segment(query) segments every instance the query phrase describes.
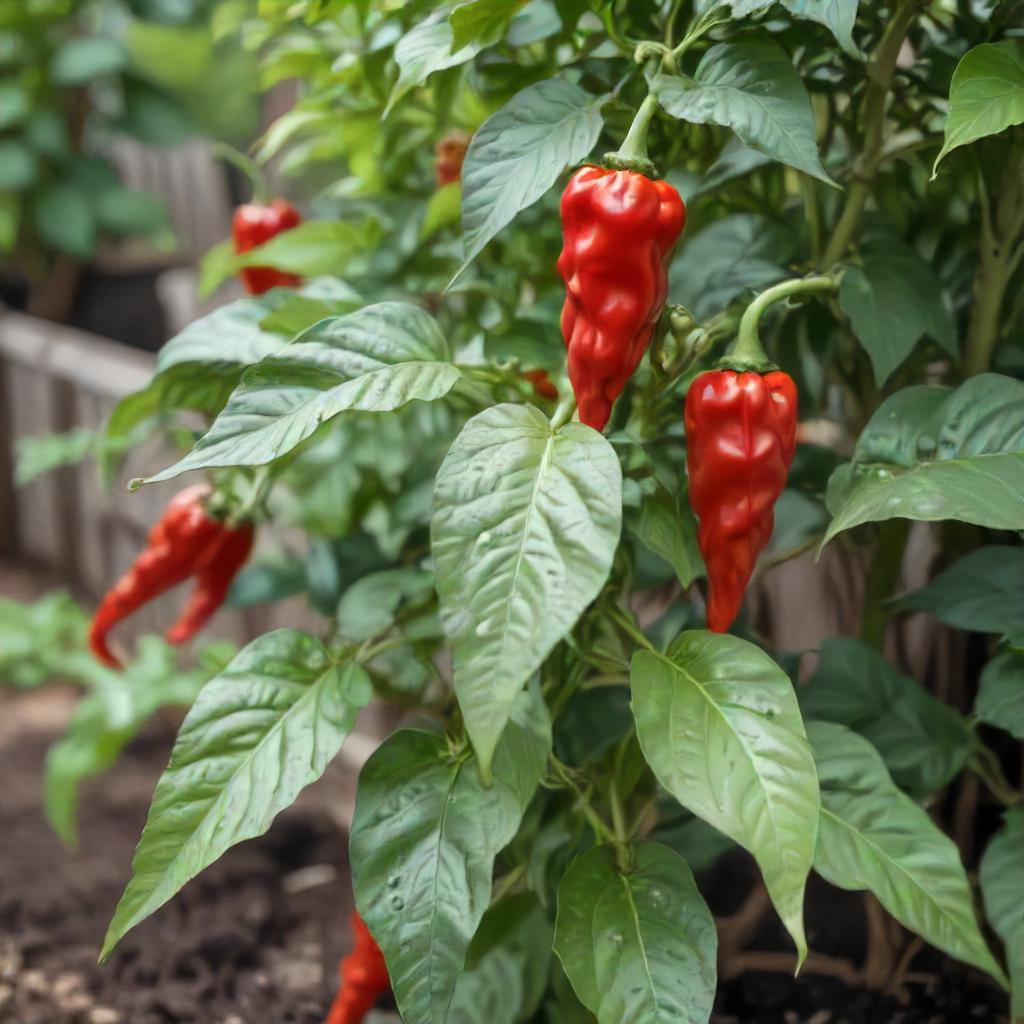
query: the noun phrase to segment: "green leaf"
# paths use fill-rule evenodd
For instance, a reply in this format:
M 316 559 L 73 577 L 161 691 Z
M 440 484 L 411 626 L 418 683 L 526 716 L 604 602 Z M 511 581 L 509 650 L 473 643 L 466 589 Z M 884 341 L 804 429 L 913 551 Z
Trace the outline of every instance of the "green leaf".
M 905 389 L 890 397 L 877 409 L 856 444 L 853 463 L 838 468 L 829 483 L 828 504 L 833 517 L 822 546 L 839 533 L 863 523 L 905 518 L 932 521 L 955 519 L 995 529 L 1024 530 L 1024 383 L 987 372 L 970 378 L 955 390 L 923 385 Z
M 494 39 L 502 33 L 510 18 L 521 8 L 525 6 L 527 0 L 466 0 L 455 7 L 450 14 L 449 19 L 453 34 L 451 49 L 457 51 L 470 44 Z
M 852 39 L 852 31 L 855 25 L 858 8 L 858 0 L 780 0 L 783 6 L 796 17 L 814 21 L 826 26 L 833 34 L 845 51 L 854 56 L 859 56 L 859 51 Z M 705 14 L 717 8 L 730 7 L 733 18 L 742 18 L 765 12 L 773 6 L 775 0 L 698 0 L 696 7 L 698 13 Z
M 799 689 L 800 704 L 805 717 L 844 725 L 862 735 L 878 749 L 897 784 L 921 798 L 947 784 L 963 766 L 969 747 L 969 730 L 963 717 L 927 692 L 912 679 L 902 674 L 874 649 L 857 639 L 837 637 L 823 641 L 816 671 L 807 684 Z
M 29 116 L 32 108 L 31 98 L 24 88 L 16 82 L 0 82 L 0 132 L 23 124 Z
M 419 235 L 421 241 L 427 240 L 439 230 L 459 221 L 461 208 L 461 182 L 455 181 L 443 186 L 435 191 L 427 205 Z
M 87 260 L 94 250 L 96 228 L 90 198 L 86 191 L 69 184 L 55 184 L 47 186 L 35 197 L 33 209 L 36 227 L 42 239 L 48 244 L 81 260 Z
M 364 304 L 357 293 L 345 283 L 331 279 L 320 279 L 302 287 L 301 292 L 287 292 L 275 308 L 259 324 L 263 330 L 290 338 L 295 337 L 322 319 L 355 311 Z
M 84 85 L 99 77 L 115 74 L 122 70 L 126 62 L 124 50 L 114 39 L 95 36 L 74 38 L 63 44 L 53 56 L 50 71 L 55 84 L 66 87 Z
M 68 655 L 84 648 L 88 626 L 85 614 L 68 594 L 61 591 L 49 594 L 32 604 L 0 598 L 0 683 L 22 688 L 31 688 L 53 680 L 62 673 Z
M 408 567 L 399 567 L 369 574 L 358 580 L 346 590 L 339 603 L 336 619 L 345 636 L 358 641 L 369 639 L 384 632 L 393 625 L 395 612 L 403 601 L 421 599 L 433 593 L 433 576 L 431 571 Z
M 555 949 L 578 997 L 602 1024 L 622 1024 L 625 1020 L 652 1024 L 708 1024 L 716 991 L 717 936 L 714 921 L 685 861 L 670 848 L 648 841 L 635 841 L 629 849 L 630 865 L 624 872 L 617 864 L 613 847 L 600 845 L 576 858 L 559 885 Z
M 203 257 L 200 263 L 198 289 L 199 295 L 205 298 L 213 294 L 218 287 L 240 270 L 234 248 L 233 240 L 229 238 L 213 246 Z
M 955 844 L 938 829 L 925 810 L 895 787 L 880 756 L 867 741 L 839 725 L 811 722 L 807 730 L 813 745 L 821 784 L 821 821 L 814 867 L 826 880 L 848 891 L 869 890 L 899 922 L 948 955 L 978 967 L 1005 984 L 1004 974 L 985 943 L 975 916 L 970 886 Z
M 22 436 L 15 441 L 17 457 L 14 480 L 16 486 L 22 486 L 57 468 L 79 464 L 94 454 L 96 446 L 96 432 L 86 428 L 76 428 L 66 433 Z
M 941 283 L 930 265 L 913 248 L 891 238 L 864 246 L 862 250 L 863 267 L 849 267 L 843 275 L 839 295 L 840 306 L 850 319 L 853 331 L 871 359 L 877 386 L 882 387 L 891 375 L 908 357 L 922 336 L 929 336 L 955 357 L 959 355 L 954 322 L 944 303 Z
M 399 69 L 399 77 L 393 88 L 383 115 L 386 119 L 398 101 L 412 89 L 425 83 L 430 76 L 437 71 L 467 63 L 486 45 L 487 40 L 478 40 L 453 51 L 454 32 L 443 10 L 435 13 L 404 35 L 395 46 L 394 57 Z
M 664 654 L 643 650 L 634 655 L 631 673 L 634 715 L 643 752 L 660 783 L 685 807 L 750 851 L 760 866 L 771 898 L 796 944 L 801 963 L 807 951 L 803 922 L 803 897 L 815 845 L 819 800 L 816 773 L 793 688 L 788 676 L 758 647 L 733 636 L 700 631 L 683 632 Z
M 547 986 L 553 933 L 542 906 L 535 893 L 525 892 L 500 900 L 488 909 L 469 947 L 466 968 L 458 977 L 445 1024 L 514 1024 L 532 1019 Z
M 340 221 L 307 221 L 275 236 L 265 243 L 236 257 L 237 266 L 267 266 L 305 277 L 340 274 L 354 255 L 376 242 L 378 237 L 376 226 L 371 222 L 355 223 Z
M 35 153 L 57 160 L 67 157 L 70 150 L 70 140 L 67 126 L 62 116 L 54 110 L 44 109 L 37 109 L 32 114 L 24 130 L 24 140 Z
M 132 875 L 105 937 L 100 960 L 106 959 L 122 936 L 174 896 L 184 885 L 236 843 L 264 834 L 277 814 L 292 803 L 302 789 L 319 778 L 352 729 L 359 709 L 371 700 L 371 682 L 362 668 L 353 663 L 335 663 L 317 639 L 298 631 L 282 629 L 253 640 L 200 694 L 181 727 L 169 764 L 157 785 L 150 812 L 132 863 Z
M 771 565 L 788 559 L 809 547 L 822 534 L 828 519 L 827 512 L 822 503 L 791 487 L 786 487 L 774 505 L 774 527 L 769 543 L 762 556 L 760 571 Z
M 834 184 L 821 164 L 815 139 L 815 123 L 809 97 L 789 57 L 783 49 L 768 38 L 721 43 L 711 47 L 702 58 L 692 81 L 659 73 L 652 79 L 651 88 L 663 108 L 672 116 L 692 123 L 721 125 L 732 129 L 745 144 L 828 184 Z
M 63 674 L 84 681 L 90 692 L 77 703 L 65 733 L 48 749 L 44 787 L 44 810 L 52 826 L 65 844 L 73 848 L 77 845 L 76 817 L 80 782 L 104 772 L 114 763 L 125 745 L 157 710 L 163 707 L 189 707 L 212 672 L 203 669 L 181 670 L 174 650 L 156 636 L 140 637 L 136 657 L 121 670 L 112 670 L 100 664 L 82 649 L 68 657 L 62 668 Z
M 36 182 L 38 170 L 38 162 L 32 151 L 21 142 L 16 140 L 2 139 L 0 143 L 0 191 L 12 193 L 28 189 Z
M 344 411 L 387 412 L 415 400 L 432 401 L 445 396 L 460 377 L 457 368 L 445 360 L 450 350 L 433 317 L 421 308 L 404 302 L 381 302 L 347 315 L 321 320 L 275 356 L 271 356 L 246 371 L 221 414 L 191 452 L 170 467 L 144 481 L 149 483 L 172 478 L 190 470 L 220 466 L 265 465 L 288 453 L 317 430 L 318 426 Z
M 354 892 L 359 910 L 384 952 L 396 1001 L 405 1024 L 443 1024 L 472 939 L 490 901 L 494 858 L 516 833 L 525 810 L 541 780 L 550 746 L 550 722 L 537 686 L 519 695 L 509 726 L 495 752 L 492 786 L 484 787 L 475 758 L 465 753 L 456 755 L 443 735 L 409 730 L 395 732 L 371 757 L 361 772 L 350 842 Z
M 181 90 L 200 85 L 209 74 L 214 55 L 213 43 L 209 32 L 205 26 L 171 25 L 137 19 L 129 22 L 125 35 L 125 43 L 133 65 L 146 78 L 172 91 Z
M 167 224 L 167 217 L 165 205 L 162 199 L 143 191 L 116 186 L 103 192 L 97 199 L 96 208 L 97 222 L 102 229 L 119 236 L 127 236 L 141 234 L 151 234 Z
M 1018 39 L 1007 39 L 997 43 L 984 43 L 973 48 L 962 57 L 952 77 L 944 143 L 933 168 L 932 179 L 936 175 L 939 162 L 952 150 L 985 137 L 997 134 L 1012 126 L 1024 123 L 1024 42 Z
M 981 675 L 979 692 L 975 704 L 975 714 L 980 721 L 1006 730 L 1019 740 L 1024 740 L 1024 651 L 1012 650 L 998 655 L 986 665 Z
M 470 420 L 452 446 L 436 477 L 430 537 L 443 621 L 454 648 L 454 683 L 466 727 L 485 772 L 518 692 L 601 589 L 608 577 L 621 528 L 621 470 L 613 448 L 598 432 L 575 422 L 556 430 L 535 407 L 504 404 L 487 409 Z
M 492 238 L 520 212 L 541 198 L 555 183 L 566 167 L 585 159 L 599 139 L 603 124 L 601 109 L 609 96 L 594 96 L 564 78 L 553 78 L 524 88 L 480 127 L 471 141 L 462 169 L 462 204 L 465 258 L 456 278 L 466 269 Z
M 685 305 L 699 318 L 708 317 L 720 311 L 747 290 L 759 290 L 788 276 L 784 266 L 792 253 L 791 237 L 786 230 L 755 214 L 736 213 L 717 220 L 688 240 L 670 266 L 669 277 L 669 300 Z
M 684 514 L 677 501 L 664 486 L 658 483 L 653 494 L 644 497 L 639 509 L 627 518 L 627 525 L 645 547 L 662 558 L 672 566 L 681 585 L 686 589 L 703 571 L 703 561 L 696 541 L 697 525 L 692 512 L 687 506 Z
M 993 927 L 1005 944 L 1011 980 L 1011 1015 L 1016 1024 L 1024 1019 L 1024 858 L 1020 857 L 1024 845 L 1024 807 L 1017 806 L 1006 812 L 1002 828 L 990 842 L 980 863 L 979 874 L 986 914 Z
M 1006 545 L 986 545 L 961 558 L 923 587 L 900 598 L 896 605 L 901 611 L 925 611 L 946 625 L 969 631 L 1005 634 L 1024 628 L 1024 548 Z

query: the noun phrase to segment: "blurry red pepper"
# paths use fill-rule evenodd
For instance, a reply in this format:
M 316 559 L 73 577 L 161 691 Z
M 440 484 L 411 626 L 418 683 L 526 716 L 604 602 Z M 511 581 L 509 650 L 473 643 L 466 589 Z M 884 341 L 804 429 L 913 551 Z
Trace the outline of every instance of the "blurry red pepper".
M 770 540 L 774 524 L 774 505 L 785 485 L 795 451 L 797 392 L 791 377 L 778 370 L 747 370 L 740 367 L 717 369 L 700 374 L 691 384 L 684 404 L 690 503 L 699 520 L 698 542 L 707 567 L 709 585 L 708 627 L 715 632 L 726 632 L 739 612 L 757 557 Z
M 235 252 L 241 254 L 253 249 L 281 233 L 297 226 L 302 221 L 298 211 L 284 199 L 274 199 L 269 206 L 246 204 L 236 208 L 232 225 L 232 236 Z M 282 272 L 270 267 L 246 267 L 241 269 L 240 275 L 247 292 L 256 296 L 278 286 L 294 287 L 302 281 L 298 275 Z
M 585 166 L 571 177 L 561 199 L 564 245 L 557 265 L 568 289 L 560 323 L 568 352 L 568 373 L 575 393 L 581 421 L 595 429 L 604 429 L 614 402 L 640 362 L 664 305 L 667 288 L 666 264 L 685 223 L 685 206 L 677 191 L 665 181 L 654 180 L 637 171 Z
M 197 586 L 180 619 L 167 633 L 167 642 L 174 644 L 184 643 L 199 631 L 222 603 L 232 580 L 248 557 L 253 543 L 253 526 L 231 527 L 207 513 L 205 502 L 210 492 L 210 486 L 203 484 L 186 489 L 174 497 L 150 533 L 146 547 L 129 570 L 104 598 L 94 616 L 89 635 L 90 648 L 99 661 L 111 667 L 120 668 L 120 662 L 109 649 L 107 638 L 112 628 L 139 608 L 192 576 L 197 576 Z
M 383 954 L 357 911 L 352 911 L 351 923 L 354 943 L 352 951 L 343 958 L 339 966 L 340 987 L 325 1024 L 360 1024 L 381 995 L 390 988 L 390 982 Z
M 540 398 L 552 401 L 557 401 L 559 394 L 547 371 L 540 369 L 532 369 L 521 372 L 521 376 L 532 384 L 534 393 Z
M 454 132 L 441 139 L 435 146 L 435 161 L 436 181 L 439 188 L 460 180 L 463 163 L 471 139 L 462 133 Z

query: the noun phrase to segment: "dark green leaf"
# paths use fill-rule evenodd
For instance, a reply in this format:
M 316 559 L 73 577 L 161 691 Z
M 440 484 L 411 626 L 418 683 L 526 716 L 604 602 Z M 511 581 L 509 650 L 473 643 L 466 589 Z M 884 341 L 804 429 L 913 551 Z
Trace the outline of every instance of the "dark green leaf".
M 1024 858 L 1020 855 L 1024 847 L 1024 807 L 1017 806 L 1006 812 L 1002 828 L 991 841 L 981 861 L 979 874 L 986 914 L 996 932 L 1004 942 L 1010 971 L 1012 999 L 1011 1014 L 1015 1022 L 1024 1019 Z
M 117 235 L 149 234 L 164 226 L 167 222 L 167 215 L 163 200 L 146 192 L 117 186 L 102 193 L 97 200 L 96 213 L 98 224 L 102 229 Z
M 34 207 L 35 223 L 41 237 L 48 244 L 82 260 L 88 259 L 94 248 L 96 227 L 89 195 L 84 191 L 69 184 L 56 184 L 45 187 L 35 198 Z
M 20 141 L 3 138 L 0 142 L 0 191 L 13 193 L 29 189 L 36 181 L 38 166 L 37 161 L 31 150 Z
M 120 44 L 113 39 L 95 36 L 74 38 L 63 44 L 53 56 L 50 71 L 56 84 L 67 87 L 83 85 L 98 77 L 117 73 L 125 66 L 125 54 Z
M 896 605 L 900 610 L 926 612 L 945 624 L 962 630 L 1002 634 L 1024 629 L 1024 548 L 1004 545 L 987 545 L 968 554 L 943 571 L 924 587 L 901 598 Z
M 1012 650 L 1000 654 L 986 665 L 981 675 L 979 692 L 975 705 L 975 713 L 979 720 L 1008 731 L 1019 740 L 1024 740 L 1024 651 Z
M 469 44 L 494 39 L 503 29 L 516 11 L 525 5 L 526 0 L 464 0 L 452 10 L 449 19 L 453 34 L 451 49 L 456 52 Z
M 472 262 L 492 238 L 522 210 L 533 204 L 552 187 L 566 167 L 584 159 L 595 145 L 603 125 L 601 109 L 609 97 L 605 95 L 595 97 L 564 78 L 555 78 L 529 86 L 514 96 L 503 108 L 489 118 L 474 135 L 462 169 L 462 204 L 465 258 L 461 271 Z
M 798 74 L 786 52 L 768 38 L 754 40 L 746 39 L 714 45 L 703 56 L 692 80 L 661 74 L 655 75 L 651 86 L 661 105 L 672 116 L 694 123 L 713 124 L 731 128 L 745 144 L 822 181 L 833 184 L 821 164 L 815 139 L 815 121 L 809 98 Z
M 910 678 L 897 671 L 881 654 L 862 642 L 851 638 L 830 638 L 823 643 L 818 666 L 810 681 L 798 691 L 805 717 L 841 724 L 861 734 L 878 749 L 897 784 L 917 796 L 925 796 L 949 782 L 962 767 L 968 751 L 969 737 L 966 721 L 955 711 L 936 699 Z
M 626 518 L 627 526 L 648 549 L 661 557 L 672 566 L 681 585 L 686 589 L 703 571 L 703 561 L 696 541 L 697 523 L 692 513 L 687 506 L 684 514 L 678 503 L 663 485 L 658 484 L 653 494 L 645 496 L 638 511 Z
M 629 868 L 622 871 L 610 846 L 598 846 L 576 859 L 559 886 L 555 949 L 581 1002 L 596 1015 L 599 1024 L 621 1024 L 625 1021 L 642 1021 L 646 1024 L 708 1024 L 715 996 L 717 940 L 714 921 L 685 862 L 669 848 L 647 841 L 635 841 L 629 849 Z

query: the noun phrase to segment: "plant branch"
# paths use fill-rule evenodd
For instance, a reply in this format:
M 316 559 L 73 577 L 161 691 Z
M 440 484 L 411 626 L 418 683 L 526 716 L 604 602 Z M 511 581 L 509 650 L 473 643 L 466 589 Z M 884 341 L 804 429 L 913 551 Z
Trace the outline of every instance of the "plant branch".
M 868 67 L 869 82 L 864 98 L 860 115 L 864 138 L 862 150 L 853 167 L 854 179 L 848 191 L 846 201 L 829 243 L 822 258 L 821 265 L 827 268 L 838 262 L 845 254 L 854 236 L 867 201 L 883 150 L 885 110 L 900 50 L 908 31 L 922 6 L 921 0 L 904 0 L 897 7 L 873 54 Z

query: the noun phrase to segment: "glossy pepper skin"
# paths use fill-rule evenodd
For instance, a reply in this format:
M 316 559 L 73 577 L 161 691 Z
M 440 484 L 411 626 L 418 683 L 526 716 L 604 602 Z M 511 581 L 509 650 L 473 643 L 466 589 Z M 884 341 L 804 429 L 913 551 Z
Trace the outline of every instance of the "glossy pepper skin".
M 665 303 L 667 287 L 666 263 L 685 223 L 685 206 L 677 191 L 665 181 L 649 179 L 639 172 L 586 166 L 572 176 L 561 198 L 563 248 L 557 265 L 568 289 L 560 323 L 568 354 L 568 372 L 576 397 L 580 421 L 600 431 L 608 421 L 613 403 L 640 362 Z
M 232 225 L 232 239 L 235 252 L 241 254 L 249 251 L 285 231 L 297 226 L 302 221 L 298 211 L 284 199 L 275 199 L 269 206 L 246 204 L 236 208 Z M 297 286 L 302 280 L 296 274 L 285 273 L 269 267 L 246 267 L 241 269 L 240 275 L 246 290 L 249 294 L 258 295 L 278 286 Z
M 690 504 L 699 519 L 698 543 L 707 567 L 709 585 L 708 626 L 713 632 L 727 632 L 739 611 L 757 558 L 770 539 L 774 524 L 774 505 L 785 485 L 796 447 L 797 393 L 791 377 L 778 370 L 765 373 L 719 369 L 702 373 L 691 383 L 685 405 Z
M 168 643 L 184 643 L 200 629 L 221 604 L 233 577 L 247 558 L 252 546 L 253 528 L 249 524 L 234 528 L 208 514 L 204 505 L 211 489 L 205 484 L 186 489 L 174 497 L 149 535 L 146 547 L 128 571 L 106 595 L 94 615 L 89 636 L 90 648 L 100 662 L 112 668 L 120 668 L 121 664 L 108 646 L 108 635 L 114 626 L 144 605 L 192 576 L 197 576 L 197 587 L 179 621 L 167 634 Z
M 358 912 L 353 911 L 351 921 L 354 944 L 352 951 L 339 964 L 340 987 L 325 1024 L 360 1024 L 381 995 L 391 987 L 383 955 Z

